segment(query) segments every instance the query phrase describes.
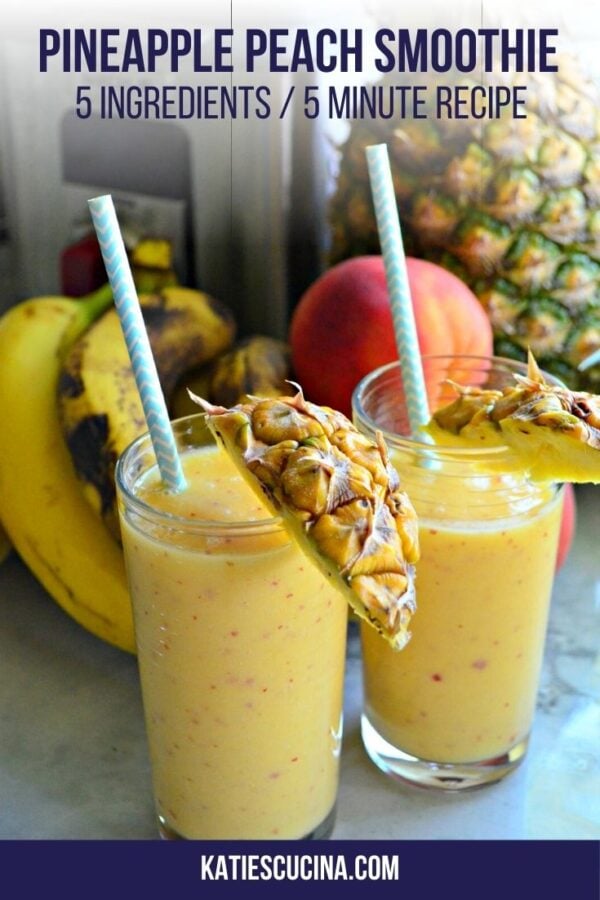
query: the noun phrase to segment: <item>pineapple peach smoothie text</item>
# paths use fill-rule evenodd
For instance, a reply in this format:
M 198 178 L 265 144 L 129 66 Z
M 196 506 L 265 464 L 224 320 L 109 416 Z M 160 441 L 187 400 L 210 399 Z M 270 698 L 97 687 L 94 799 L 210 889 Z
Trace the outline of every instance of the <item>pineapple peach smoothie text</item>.
M 220 524 L 211 531 L 177 534 L 175 527 L 170 542 L 155 539 L 124 520 L 123 539 L 135 613 L 136 634 L 157 809 L 164 826 L 181 837 L 204 839 L 249 839 L 302 838 L 327 818 L 335 803 L 341 738 L 343 673 L 347 612 L 345 600 L 300 553 L 240 477 L 225 453 L 214 446 L 183 451 L 182 462 L 189 489 L 179 496 L 162 491 L 153 470 L 137 485 L 136 494 L 156 510 Z M 265 527 L 243 532 L 234 524 L 265 519 Z
M 420 759 L 451 763 L 475 762 L 500 756 L 527 737 L 533 717 L 557 547 L 562 500 L 552 487 L 537 486 L 530 495 L 526 486 L 509 475 L 482 475 L 466 485 L 460 478 L 438 477 L 438 473 L 408 469 L 397 459 L 403 482 L 419 513 L 421 557 L 417 565 L 417 612 L 412 623 L 412 638 L 403 652 L 395 653 L 367 627 L 362 629 L 366 713 L 371 723 L 389 743 Z

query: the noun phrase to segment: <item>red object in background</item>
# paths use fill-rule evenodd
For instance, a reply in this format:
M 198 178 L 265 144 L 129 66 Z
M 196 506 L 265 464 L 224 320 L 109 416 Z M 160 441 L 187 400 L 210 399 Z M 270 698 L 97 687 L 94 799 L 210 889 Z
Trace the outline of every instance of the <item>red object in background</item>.
M 563 513 L 559 537 L 559 541 L 556 564 L 556 572 L 560 569 L 566 560 L 570 551 L 575 534 L 576 522 L 576 502 L 574 489 L 572 484 L 565 484 L 565 491 Z
M 63 295 L 71 297 L 80 297 L 89 294 L 106 283 L 107 277 L 97 239 L 95 234 L 90 234 L 64 249 L 61 254 L 60 263 L 61 291 Z

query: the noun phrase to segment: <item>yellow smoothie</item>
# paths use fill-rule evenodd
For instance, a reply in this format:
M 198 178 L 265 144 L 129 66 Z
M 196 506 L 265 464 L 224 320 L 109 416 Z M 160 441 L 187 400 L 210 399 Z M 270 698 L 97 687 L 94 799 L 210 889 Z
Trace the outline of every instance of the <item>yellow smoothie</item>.
M 415 467 L 396 457 L 404 488 L 408 491 L 420 517 L 421 558 L 417 566 L 417 611 L 411 624 L 412 639 L 403 651 L 395 654 L 372 629 L 362 628 L 366 716 L 371 724 L 390 744 L 419 759 L 450 763 L 476 762 L 501 756 L 528 736 L 532 720 L 542 659 L 563 499 L 552 487 L 530 486 L 519 475 L 474 473 L 462 478 L 457 465 L 445 470 L 442 463 Z
M 164 830 L 189 839 L 265 839 L 305 837 L 327 817 L 335 805 L 342 726 L 342 698 L 347 609 L 345 601 L 289 541 L 281 525 L 269 516 L 223 452 L 213 446 L 181 453 L 188 490 L 177 496 L 163 491 L 155 471 L 150 471 L 138 484 L 134 493 L 151 507 L 188 520 L 185 529 L 174 520 L 169 533 L 139 521 L 122 520 L 123 539 L 134 609 L 139 663 L 157 809 Z M 256 524 L 247 530 L 235 524 L 251 520 Z M 188 526 L 191 519 L 204 522 L 198 529 Z

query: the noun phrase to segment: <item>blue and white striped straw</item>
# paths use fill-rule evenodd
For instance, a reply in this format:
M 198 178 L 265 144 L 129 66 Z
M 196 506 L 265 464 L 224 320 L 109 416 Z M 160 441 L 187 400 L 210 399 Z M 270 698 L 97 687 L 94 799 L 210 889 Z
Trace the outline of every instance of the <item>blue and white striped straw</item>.
M 367 146 L 366 153 L 371 188 L 377 223 L 380 243 L 385 269 L 395 335 L 402 375 L 405 399 L 411 434 L 416 437 L 421 427 L 430 419 L 425 383 L 407 272 L 405 256 L 387 148 L 385 144 Z
M 88 201 L 89 207 L 128 351 L 136 383 L 162 479 L 169 489 L 178 492 L 187 488 L 148 336 L 128 259 L 111 195 L 104 195 Z
M 599 348 L 584 359 L 578 366 L 578 370 L 584 371 L 599 363 L 600 363 L 600 348 Z

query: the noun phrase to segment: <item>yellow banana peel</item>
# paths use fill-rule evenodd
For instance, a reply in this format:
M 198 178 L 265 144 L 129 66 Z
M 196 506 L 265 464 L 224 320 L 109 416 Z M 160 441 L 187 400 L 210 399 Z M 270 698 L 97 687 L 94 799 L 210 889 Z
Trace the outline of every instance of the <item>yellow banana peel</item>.
M 197 406 L 190 398 L 188 390 L 217 405 L 230 406 L 243 401 L 247 396 L 274 397 L 289 393 L 288 379 L 292 378 L 289 344 L 266 335 L 253 335 L 241 339 L 230 349 L 222 353 L 207 366 L 185 373 L 169 400 L 173 419 L 197 413 Z
M 133 621 L 121 549 L 84 497 L 63 437 L 56 409 L 56 392 L 62 356 L 69 345 L 111 301 L 110 291 L 105 288 L 89 300 L 48 297 L 27 300 L 10 309 L 0 320 L 0 421 L 4 423 L 0 431 L 0 514 L 4 528 L 18 553 L 56 602 L 74 619 L 91 633 L 123 650 L 135 652 Z
M 80 489 L 97 515 L 102 518 L 116 539 L 119 535 L 114 476 L 116 460 L 129 443 L 146 430 L 145 419 L 116 310 L 111 309 L 92 325 L 71 348 L 65 359 L 58 378 L 57 398 L 59 419 L 74 468 L 80 479 Z M 201 292 L 178 286 L 163 289 L 160 293 L 139 297 L 163 392 L 169 398 L 183 373 L 207 362 L 230 346 L 234 336 L 235 327 L 232 315 L 226 307 Z

